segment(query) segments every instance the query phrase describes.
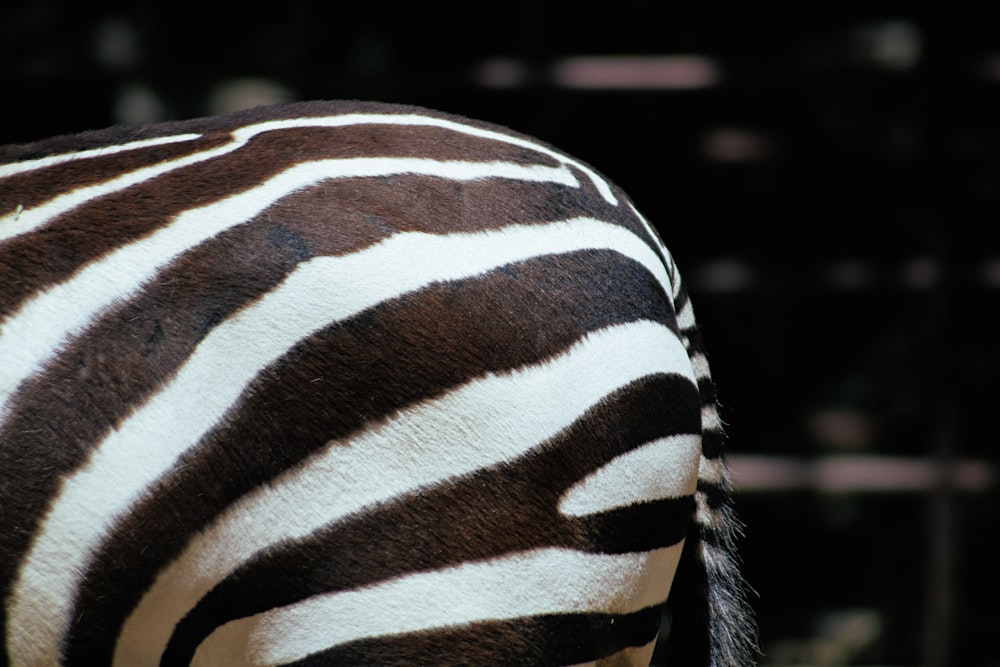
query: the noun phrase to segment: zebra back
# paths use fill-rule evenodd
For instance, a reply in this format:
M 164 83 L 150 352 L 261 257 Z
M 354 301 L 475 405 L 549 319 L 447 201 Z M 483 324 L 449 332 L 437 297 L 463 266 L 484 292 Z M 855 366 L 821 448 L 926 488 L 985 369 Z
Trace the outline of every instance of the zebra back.
M 421 109 L 360 103 L 303 103 L 184 122 L 106 130 L 0 149 L 0 621 L 8 664 L 644 664 L 650 659 L 665 604 L 674 609 L 669 650 L 689 664 L 746 665 L 752 643 L 732 551 L 732 519 L 714 391 L 688 298 L 668 250 L 622 192 L 587 166 L 535 140 L 492 126 Z M 684 580 L 671 583 L 679 560 Z

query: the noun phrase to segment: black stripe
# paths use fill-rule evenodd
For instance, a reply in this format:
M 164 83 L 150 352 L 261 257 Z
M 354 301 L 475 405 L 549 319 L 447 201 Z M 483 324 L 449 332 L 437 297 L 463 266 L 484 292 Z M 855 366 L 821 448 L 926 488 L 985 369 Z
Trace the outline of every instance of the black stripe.
M 669 632 L 659 638 L 657 648 L 658 664 L 681 665 L 685 667 L 724 667 L 710 658 L 710 646 L 712 639 L 709 634 L 710 622 L 710 584 L 701 553 L 704 527 L 692 520 L 682 550 L 682 554 L 675 573 L 666 607 L 666 615 L 669 622 Z
M 727 506 L 731 503 L 731 492 L 728 487 L 722 484 L 716 484 L 706 481 L 698 480 L 697 490 L 705 495 L 708 509 L 715 511 Z
M 584 532 L 607 553 L 622 553 L 651 550 L 675 544 L 683 538 L 694 509 L 694 496 L 685 496 L 680 498 L 663 499 L 582 518 L 578 520 Z
M 482 667 L 486 665 L 501 665 L 509 667 L 558 667 L 609 657 L 625 648 L 645 646 L 656 638 L 663 607 L 658 605 L 628 614 L 579 614 L 545 615 L 522 619 L 487 621 L 452 628 L 365 639 L 311 655 L 285 667 L 327 667 L 337 665 L 384 667 L 423 665 L 447 667 Z
M 716 388 L 714 382 L 710 376 L 709 376 L 699 379 L 699 388 L 705 405 L 717 405 L 717 399 Z
M 726 437 L 724 432 L 716 429 L 705 429 L 702 435 L 702 452 L 705 457 L 709 459 L 717 459 L 723 456 L 725 451 L 725 447 Z

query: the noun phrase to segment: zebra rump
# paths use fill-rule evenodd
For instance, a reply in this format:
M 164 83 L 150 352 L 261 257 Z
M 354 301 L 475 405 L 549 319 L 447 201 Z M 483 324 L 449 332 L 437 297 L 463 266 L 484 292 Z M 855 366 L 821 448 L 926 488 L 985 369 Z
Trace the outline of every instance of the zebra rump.
M 755 632 L 733 553 L 735 531 L 715 392 L 687 293 L 669 252 L 623 192 L 586 165 L 531 138 L 495 126 L 418 108 L 351 102 L 288 104 L 190 121 L 110 129 L 0 149 L 0 665 L 484 665 L 648 664 L 666 611 L 671 622 L 655 660 L 684 665 L 751 665 Z

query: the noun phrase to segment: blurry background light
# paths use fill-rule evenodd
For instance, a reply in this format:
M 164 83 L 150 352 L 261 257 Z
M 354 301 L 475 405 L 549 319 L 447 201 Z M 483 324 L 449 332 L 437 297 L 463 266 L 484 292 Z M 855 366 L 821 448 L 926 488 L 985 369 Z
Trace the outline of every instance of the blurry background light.
M 162 102 L 151 87 L 139 82 L 129 82 L 122 86 L 118 91 L 113 110 L 115 122 L 125 124 L 158 122 L 166 119 L 166 113 Z
M 943 467 L 937 460 L 902 457 L 838 455 L 818 458 L 813 460 L 788 457 L 741 455 L 729 457 L 734 486 L 738 492 L 776 492 L 800 490 L 821 493 L 926 493 L 942 485 L 965 492 L 978 493 L 989 489 L 996 481 L 996 470 L 984 461 L 962 459 Z
M 1000 257 L 987 260 L 983 264 L 980 273 L 982 281 L 986 286 L 991 288 L 1000 289 Z
M 555 85 L 566 88 L 590 89 L 680 90 L 704 88 L 717 84 L 721 77 L 720 69 L 715 60 L 706 56 L 696 55 L 678 55 L 674 56 L 575 56 L 559 60 L 552 69 L 552 80 Z
M 485 87 L 501 89 L 510 88 L 516 88 L 527 84 L 530 78 L 527 67 L 517 59 L 509 58 L 493 58 L 481 63 L 475 72 L 475 79 L 478 84 Z
M 928 256 L 918 256 L 910 259 L 903 264 L 900 271 L 900 282 L 904 288 L 915 289 L 929 289 L 941 284 L 941 267 L 938 261 Z
M 829 286 L 835 289 L 852 290 L 857 290 L 871 287 L 875 281 L 875 268 L 865 261 L 851 258 L 841 258 L 833 261 L 828 265 L 825 275 L 825 279 Z
M 100 63 L 114 70 L 122 71 L 135 68 L 141 63 L 140 40 L 132 24 L 122 18 L 108 18 L 97 23 L 93 31 L 93 39 L 94 57 Z
M 703 138 L 701 146 L 702 152 L 708 159 L 724 163 L 740 163 L 766 159 L 772 156 L 774 152 L 770 140 L 761 133 L 753 130 L 740 128 L 717 128 L 706 133 Z
M 259 78 L 248 77 L 224 80 L 213 87 L 209 103 L 209 113 L 213 114 L 230 112 L 254 107 L 291 101 L 293 97 L 292 92 L 286 87 L 278 83 L 265 78 Z
M 854 61 L 859 64 L 888 70 L 903 71 L 911 69 L 917 65 L 922 54 L 923 42 L 921 31 L 910 21 L 903 19 L 891 19 L 861 23 L 850 32 L 851 52 Z
M 692 283 L 697 290 L 705 292 L 728 293 L 750 290 L 755 281 L 754 270 L 746 261 L 735 258 L 720 258 L 707 261 L 695 269 L 692 279 Z

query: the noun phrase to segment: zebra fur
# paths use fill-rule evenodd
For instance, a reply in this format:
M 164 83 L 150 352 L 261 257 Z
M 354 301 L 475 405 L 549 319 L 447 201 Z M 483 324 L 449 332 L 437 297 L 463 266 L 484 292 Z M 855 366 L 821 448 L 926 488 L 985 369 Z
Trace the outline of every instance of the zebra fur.
M 649 660 L 664 604 L 672 611 L 669 664 L 751 665 L 754 630 L 733 554 L 735 531 L 714 388 L 688 296 L 668 250 L 623 193 L 586 165 L 528 137 L 491 125 L 421 109 L 377 104 L 324 102 L 281 105 L 207 119 L 105 130 L 0 149 L 0 625 L 6 650 L 0 664 L 643 664 Z

